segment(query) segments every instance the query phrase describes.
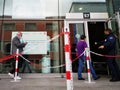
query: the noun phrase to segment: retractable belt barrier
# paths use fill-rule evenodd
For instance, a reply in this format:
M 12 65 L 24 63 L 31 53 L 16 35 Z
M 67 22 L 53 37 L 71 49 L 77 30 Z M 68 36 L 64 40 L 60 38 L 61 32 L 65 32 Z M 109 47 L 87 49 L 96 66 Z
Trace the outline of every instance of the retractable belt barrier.
M 120 55 L 110 56 L 112 55 L 105 55 L 101 54 L 91 51 L 89 52 L 91 53 L 98 56 L 109 58 L 120 58 Z
M 37 67 L 40 67 L 40 69 L 45 68 L 58 68 L 66 66 L 64 65 L 66 64 L 62 64 L 58 66 L 49 67 L 47 66 L 41 66 L 38 64 L 34 64 L 36 63 L 32 62 L 25 58 L 20 54 L 17 54 L 29 63 Z M 98 56 L 109 58 L 120 58 L 120 55 L 113 56 L 105 55 L 93 52 L 94 51 L 90 51 L 90 53 L 91 53 Z M 5 62 L 3 61 L 8 61 L 13 58 L 15 58 L 16 54 L 12 54 L 14 55 L 9 55 L 2 58 L 0 58 L 0 63 Z M 81 56 L 85 53 L 84 52 L 79 56 L 72 60 L 72 62 L 74 62 L 80 58 L 80 56 Z
M 100 54 L 92 51 L 89 52 L 98 56 L 110 58 L 120 58 L 120 55 L 113 56 Z M 3 61 L 7 61 L 13 58 L 15 58 L 16 54 L 12 54 L 12 55 L 5 56 L 2 58 L 0 58 L 0 63 L 5 62 Z M 50 42 L 64 35 L 65 33 L 66 32 L 61 32 L 61 33 L 57 35 L 46 42 Z M 18 55 L 21 57 L 29 63 L 34 65 L 38 67 L 39 65 L 39 67 L 41 66 L 38 64 L 34 64 L 36 63 L 31 62 L 25 58 L 20 54 Z M 42 68 L 57 68 L 65 66 L 65 64 L 62 64 L 62 65 L 51 67 L 41 67 Z M 72 62 L 76 61 L 81 55 L 76 58 L 72 60 Z M 30 49 L 27 51 L 31 50 L 33 49 Z M 35 48 L 34 46 L 33 48 Z M 82 54 L 84 54 L 83 52 Z
M 66 66 L 66 64 L 62 64 L 58 66 L 48 67 L 50 66 L 41 66 L 38 64 L 36 64 L 23 57 L 22 55 L 19 56 L 22 58 L 30 64 L 34 65 L 35 66 L 41 68 L 39 69 L 46 68 L 58 68 Z M 71 61 L 74 62 L 80 58 L 85 52 L 85 50 L 83 53 Z
M 15 57 L 17 55 L 15 54 L 11 55 L 5 56 L 2 58 L 0 58 L 0 63 L 5 62 L 3 61 L 7 61 Z

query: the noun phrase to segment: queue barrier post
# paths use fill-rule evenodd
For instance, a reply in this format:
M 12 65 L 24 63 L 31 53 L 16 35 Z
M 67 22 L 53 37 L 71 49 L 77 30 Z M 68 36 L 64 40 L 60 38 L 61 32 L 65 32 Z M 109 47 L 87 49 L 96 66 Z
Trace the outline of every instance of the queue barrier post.
M 15 67 L 15 72 L 14 81 L 11 82 L 19 82 L 18 78 L 17 80 L 18 72 L 18 66 L 19 54 L 19 49 L 17 49 L 16 52 L 16 58 L 15 56 L 16 60 Z
M 85 51 L 86 57 L 87 67 L 88 79 L 87 83 L 96 83 L 91 81 L 91 76 L 90 63 L 90 59 L 89 48 L 86 48 Z
M 66 30 L 64 38 L 65 40 L 64 39 L 65 44 L 64 49 L 65 47 L 65 54 L 66 68 L 66 80 L 67 86 L 67 90 L 73 90 L 73 82 L 72 69 L 72 62 L 70 52 L 71 54 L 70 47 L 70 32 L 67 31 L 69 30 Z

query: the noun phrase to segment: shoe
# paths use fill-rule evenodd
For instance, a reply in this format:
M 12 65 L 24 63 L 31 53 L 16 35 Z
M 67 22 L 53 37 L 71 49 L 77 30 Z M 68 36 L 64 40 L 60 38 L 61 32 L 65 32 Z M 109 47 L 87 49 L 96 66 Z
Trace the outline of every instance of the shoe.
M 98 76 L 98 77 L 93 80 L 96 80 L 100 79 L 100 76 Z
M 114 78 L 110 79 L 110 82 L 113 82 L 120 81 L 120 79 L 112 79 Z
M 18 76 L 16 78 L 17 80 L 21 80 L 22 78 Z M 14 78 L 15 80 L 15 77 Z
M 8 75 L 12 78 L 14 78 L 14 74 L 8 73 Z
M 83 78 L 78 78 L 78 80 L 86 80 Z

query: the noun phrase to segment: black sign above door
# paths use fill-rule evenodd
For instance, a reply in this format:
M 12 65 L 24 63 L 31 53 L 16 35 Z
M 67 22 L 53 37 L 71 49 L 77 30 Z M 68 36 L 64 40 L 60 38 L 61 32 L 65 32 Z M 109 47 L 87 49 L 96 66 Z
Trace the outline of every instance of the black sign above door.
M 90 13 L 88 12 L 84 12 L 83 14 L 83 18 L 86 19 L 90 19 Z

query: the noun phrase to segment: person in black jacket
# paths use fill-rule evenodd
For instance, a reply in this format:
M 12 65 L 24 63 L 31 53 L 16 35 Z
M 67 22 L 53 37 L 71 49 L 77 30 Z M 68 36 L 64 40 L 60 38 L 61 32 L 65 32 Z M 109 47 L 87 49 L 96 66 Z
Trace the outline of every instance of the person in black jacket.
M 116 38 L 114 34 L 113 34 L 111 29 L 106 29 L 104 32 L 104 33 L 106 36 L 104 40 L 100 42 L 97 43 L 96 41 L 95 44 L 101 45 L 97 48 L 104 50 L 105 54 L 111 56 L 115 56 Z M 111 77 L 110 81 L 112 82 L 116 81 L 120 81 L 120 72 L 117 62 L 116 64 L 115 58 L 111 57 L 107 57 L 106 60 L 106 61 L 111 72 L 112 79 Z

